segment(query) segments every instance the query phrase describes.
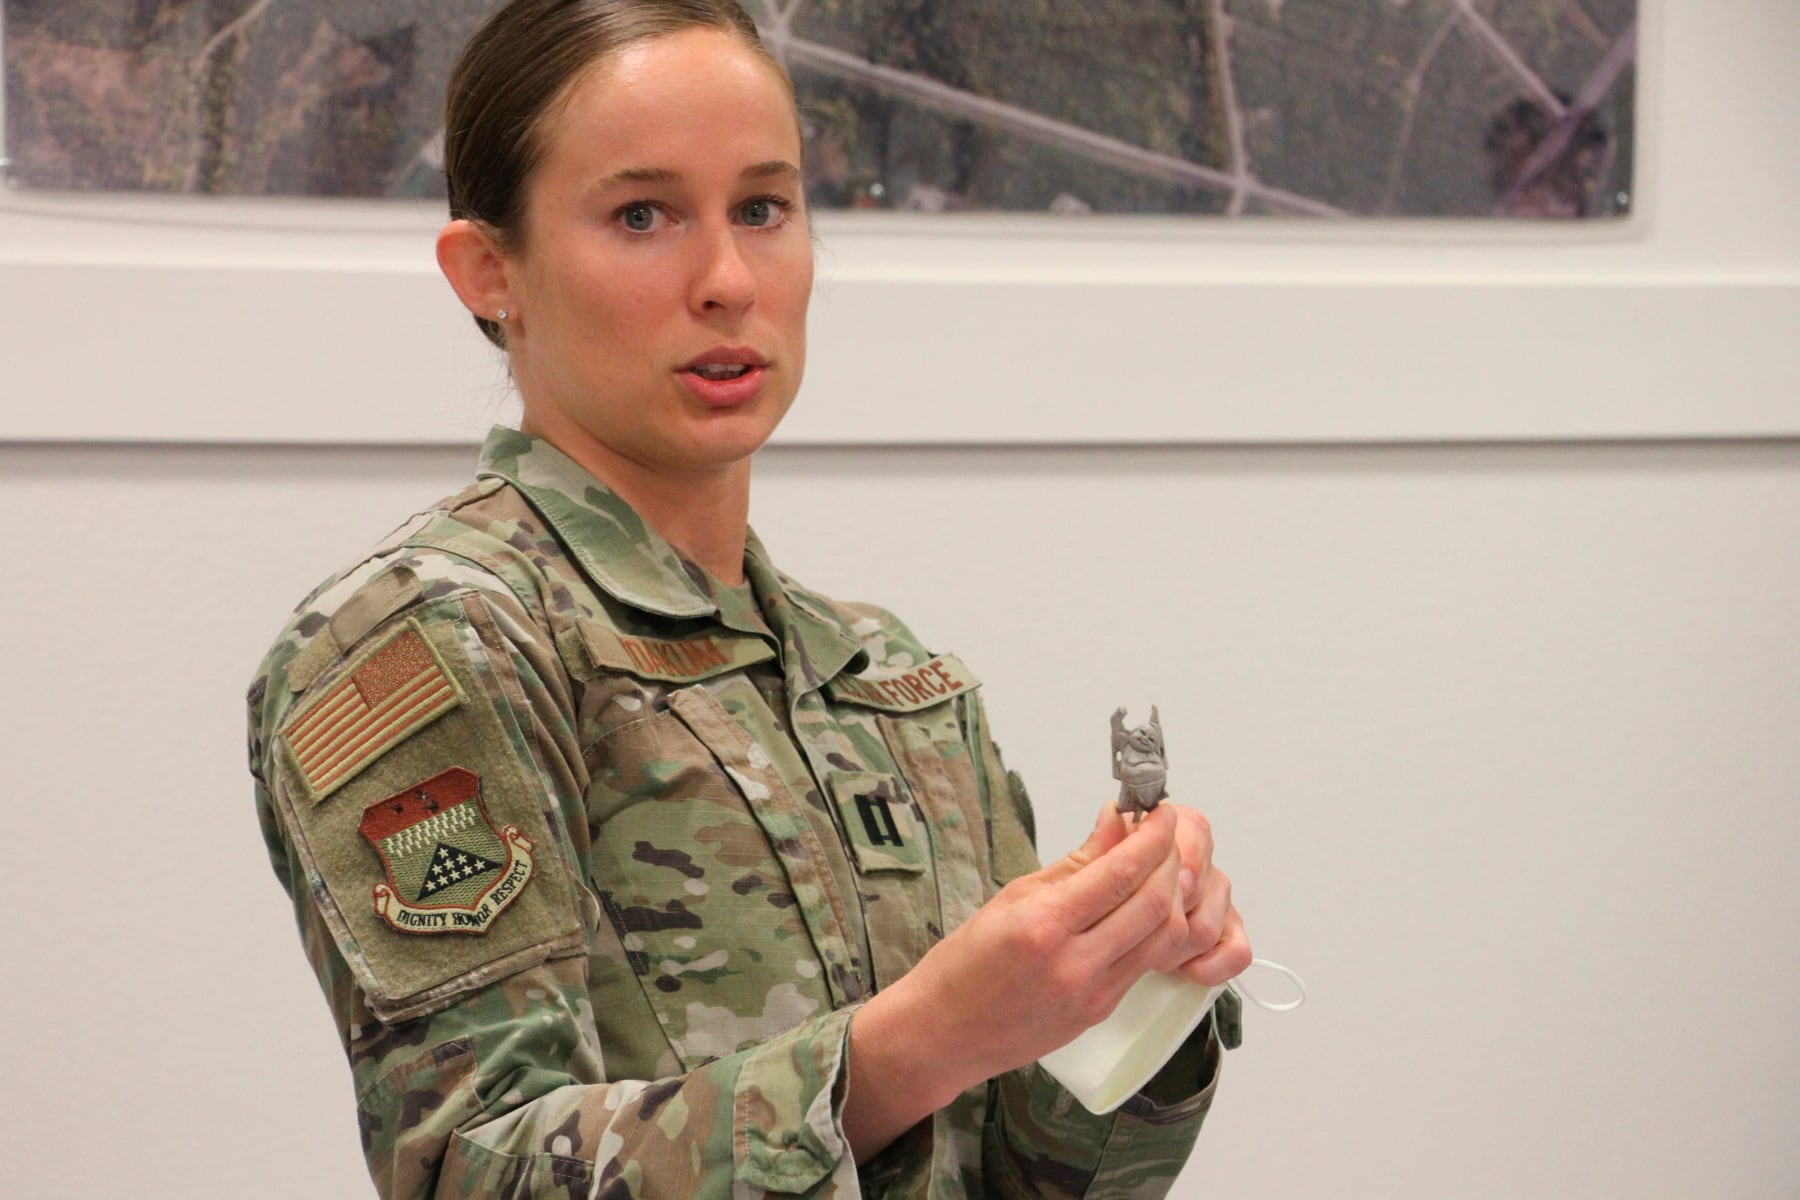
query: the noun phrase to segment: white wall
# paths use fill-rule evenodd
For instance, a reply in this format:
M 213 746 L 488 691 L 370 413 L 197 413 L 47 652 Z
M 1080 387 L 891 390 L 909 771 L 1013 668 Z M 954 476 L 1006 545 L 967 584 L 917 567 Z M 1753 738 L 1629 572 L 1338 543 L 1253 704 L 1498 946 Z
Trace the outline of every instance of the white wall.
M 1285 1018 L 1255 1013 L 1180 1197 L 1789 1197 L 1800 1193 L 1800 1037 L 1789 1014 L 1800 954 L 1800 440 L 1631 442 L 1714 410 L 1744 416 L 1727 389 L 1610 397 L 1605 442 L 1488 442 L 1509 420 L 1497 397 L 1471 401 L 1454 366 L 1397 399 L 1380 352 L 1340 384 L 1340 407 L 1402 420 L 1389 437 L 1469 437 L 1463 444 L 884 447 L 882 424 L 817 425 L 761 463 L 755 520 L 786 566 L 827 591 L 885 602 L 984 676 L 1008 756 L 1034 786 L 1047 850 L 1067 848 L 1107 790 L 1103 724 L 1115 704 L 1162 706 L 1181 793 L 1211 812 L 1260 952 L 1303 971 L 1313 1000 Z M 133 344 L 206 392 L 220 327 L 188 318 L 174 358 L 82 313 L 160 313 L 167 297 L 119 262 L 157 257 L 126 227 L 92 220 L 45 252 L 2 214 L 0 266 L 101 271 L 54 314 L 3 271 L 8 356 L 0 416 L 0 504 L 18 559 L 0 599 L 6 908 L 0 1019 L 11 1033 L 0 1103 L 0 1173 L 7 1196 L 82 1197 L 123 1186 L 146 1200 L 365 1196 L 347 1074 L 257 837 L 242 760 L 241 689 L 283 613 L 323 572 L 466 475 L 467 446 L 256 445 L 228 439 L 353 442 L 341 399 L 321 401 L 319 424 L 231 434 L 264 403 L 254 372 L 207 393 L 207 406 L 163 410 L 133 385 Z M 1800 256 L 1791 134 L 1800 12 L 1789 0 L 1720 0 L 1659 13 L 1644 224 L 1609 242 L 1428 233 L 1391 248 L 1364 232 L 1076 238 L 1058 287 L 1168 272 L 1274 283 L 1332 278 L 1395 288 L 1424 277 L 1480 297 L 1523 281 L 1579 291 L 1598 281 L 1764 288 L 1757 328 L 1791 330 Z M 387 331 L 305 308 L 262 313 L 271 390 L 304 367 L 349 396 L 366 394 Z M 885 305 L 911 257 L 967 253 L 980 276 L 1018 286 L 1034 244 L 999 227 L 974 240 L 829 233 L 830 252 Z M 401 363 L 380 367 L 388 412 L 413 413 L 414 442 L 460 438 L 504 410 L 473 334 L 456 322 L 448 406 Z M 859 376 L 889 329 L 826 317 L 817 335 L 837 364 L 811 378 L 798 417 L 908 402 Z M 1790 333 L 1752 355 L 1760 426 L 1687 432 L 1795 433 L 1796 345 Z M 305 262 L 306 234 L 248 228 L 205 251 L 214 286 L 259 263 Z M 938 392 L 964 414 L 1018 402 L 989 392 L 992 363 L 969 347 L 932 362 Z M 1146 377 L 1121 355 L 1119 393 L 1071 398 L 1076 423 L 1016 440 L 1075 441 Z M 1594 412 L 1584 378 L 1548 372 L 1532 412 Z M 1359 357 L 1356 330 L 1325 322 L 1294 353 Z M 1280 418 L 1251 440 L 1303 443 L 1359 434 Z M 1721 353 L 1709 336 L 1642 349 L 1652 363 Z M 969 441 L 968 428 L 925 415 L 921 441 Z M 1453 431 L 1411 418 L 1432 409 L 1466 413 Z M 1016 314 L 998 310 L 995 338 L 1021 337 Z M 197 261 L 173 234 L 171 262 Z
M 984 675 L 1004 747 L 1035 789 L 1047 851 L 1068 848 L 1109 788 L 1104 723 L 1114 704 L 1162 707 L 1180 794 L 1210 810 L 1260 952 L 1301 969 L 1313 988 L 1308 1006 L 1282 1018 L 1254 1012 L 1182 1197 L 1787 1197 L 1797 1194 L 1800 1043 L 1791 1014 L 1800 932 L 1800 736 L 1800 444 L 1697 446 L 772 452 L 758 483 L 759 530 L 798 575 L 843 595 L 879 598 Z M 85 1198 L 96 1189 L 71 1163 L 126 1171 L 144 1200 L 365 1196 L 346 1069 L 259 844 L 241 759 L 240 692 L 281 614 L 323 571 L 467 469 L 460 450 L 0 449 L 0 504 L 27 566 L 6 594 L 7 918 L 6 1195 Z

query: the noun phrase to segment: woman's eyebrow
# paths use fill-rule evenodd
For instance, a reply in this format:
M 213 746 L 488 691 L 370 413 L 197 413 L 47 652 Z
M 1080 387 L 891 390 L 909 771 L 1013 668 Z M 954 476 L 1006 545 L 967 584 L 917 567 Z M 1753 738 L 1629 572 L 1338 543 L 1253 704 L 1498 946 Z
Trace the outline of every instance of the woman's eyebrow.
M 684 177 L 681 172 L 666 168 L 648 167 L 627 167 L 611 173 L 597 180 L 591 190 L 602 191 L 620 184 L 661 184 L 681 182 Z M 769 160 L 746 167 L 740 174 L 740 178 L 758 180 L 784 177 L 798 179 L 803 175 L 797 166 L 784 160 Z
M 784 160 L 769 160 L 746 168 L 741 174 L 742 179 L 764 179 L 778 177 L 787 177 L 800 178 L 803 174 L 797 166 Z
M 679 182 L 682 177 L 679 172 L 664 168 L 640 167 L 628 167 L 611 173 L 596 180 L 591 190 L 601 191 L 622 183 L 668 183 Z

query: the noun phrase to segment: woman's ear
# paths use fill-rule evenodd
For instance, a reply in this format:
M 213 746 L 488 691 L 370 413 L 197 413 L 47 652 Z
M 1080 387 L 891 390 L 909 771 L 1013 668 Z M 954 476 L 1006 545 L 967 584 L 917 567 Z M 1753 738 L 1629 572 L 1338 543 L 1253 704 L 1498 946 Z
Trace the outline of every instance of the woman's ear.
M 436 254 L 440 269 L 463 304 L 475 317 L 496 320 L 504 310 L 517 311 L 504 257 L 487 232 L 470 220 L 458 219 L 448 222 L 439 233 L 436 244 Z

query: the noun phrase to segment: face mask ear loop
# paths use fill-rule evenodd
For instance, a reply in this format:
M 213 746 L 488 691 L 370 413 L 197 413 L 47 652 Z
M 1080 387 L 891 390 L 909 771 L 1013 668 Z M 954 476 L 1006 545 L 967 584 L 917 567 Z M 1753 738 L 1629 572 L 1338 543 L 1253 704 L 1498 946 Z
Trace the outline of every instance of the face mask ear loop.
M 1264 968 L 1285 976 L 1293 985 L 1297 993 L 1296 999 L 1285 1002 L 1271 1002 L 1260 996 L 1244 982 L 1242 976 L 1226 985 L 1243 999 L 1266 1011 L 1277 1013 L 1291 1011 L 1301 1006 L 1307 998 L 1306 988 L 1303 980 L 1295 971 L 1269 960 L 1253 958 L 1251 966 Z

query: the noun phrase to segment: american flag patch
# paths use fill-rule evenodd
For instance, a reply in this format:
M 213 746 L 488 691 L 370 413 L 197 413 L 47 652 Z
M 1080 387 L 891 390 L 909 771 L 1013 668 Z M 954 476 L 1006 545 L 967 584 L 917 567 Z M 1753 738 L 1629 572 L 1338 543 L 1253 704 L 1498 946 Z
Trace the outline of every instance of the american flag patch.
M 417 626 L 409 623 L 364 657 L 351 672 L 287 725 L 283 735 L 314 802 L 322 801 L 382 753 L 461 703 L 456 685 Z

